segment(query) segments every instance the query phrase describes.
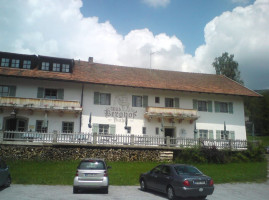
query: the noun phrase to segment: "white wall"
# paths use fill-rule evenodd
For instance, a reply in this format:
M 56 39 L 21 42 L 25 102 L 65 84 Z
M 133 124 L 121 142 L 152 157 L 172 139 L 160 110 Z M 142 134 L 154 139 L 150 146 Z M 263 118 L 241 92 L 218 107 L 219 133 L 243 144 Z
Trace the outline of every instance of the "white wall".
M 155 128 L 157 127 L 161 128 L 161 123 L 153 118 L 150 122 L 144 118 L 145 108 L 141 107 L 132 107 L 132 95 L 148 95 L 148 105 L 155 107 L 164 107 L 164 101 L 165 97 L 173 98 L 178 97 L 180 100 L 180 108 L 189 109 L 193 109 L 193 99 L 202 100 L 209 100 L 213 102 L 213 112 L 198 112 L 199 118 L 196 123 L 196 128 L 199 129 L 213 130 L 214 134 L 214 138 L 216 138 L 216 130 L 224 130 L 224 120 L 226 124 L 227 131 L 235 131 L 235 135 L 236 139 L 246 139 L 246 133 L 244 121 L 244 108 L 242 99 L 239 97 L 224 95 L 201 94 L 186 92 L 180 92 L 133 88 L 121 87 L 90 85 L 86 85 L 84 92 L 84 101 L 82 121 L 82 131 L 86 132 L 91 131 L 88 127 L 89 114 L 92 113 L 92 124 L 96 123 L 99 124 L 116 124 L 116 134 L 126 134 L 126 130 L 124 129 L 125 123 L 125 117 L 105 117 L 105 110 L 113 107 L 120 108 L 120 107 L 116 100 L 120 97 L 126 97 L 128 107 L 132 112 L 136 112 L 136 116 L 134 119 L 128 118 L 128 126 L 131 126 L 132 132 L 130 133 L 138 135 L 142 134 L 142 127 L 147 127 L 147 135 L 155 135 Z M 164 127 L 175 127 L 175 132 L 177 137 L 183 136 L 194 138 L 194 123 L 190 124 L 189 121 L 184 121 L 180 123 L 177 122 L 172 124 L 167 121 L 165 121 Z M 233 102 L 233 114 L 225 113 L 216 113 L 214 110 L 214 101 Z M 94 105 L 93 98 L 94 100 L 94 92 L 109 93 L 111 94 L 111 105 Z M 155 97 L 160 97 L 160 104 L 155 103 Z M 182 129 L 185 129 L 186 134 L 182 134 Z M 159 131 L 160 135 L 164 134 L 160 131 Z
M 197 93 L 168 91 L 162 90 L 136 88 L 126 87 L 85 84 L 83 103 L 83 109 L 81 125 L 81 132 L 88 132 L 92 130 L 88 128 L 89 115 L 92 113 L 92 124 L 112 124 L 116 125 L 116 134 L 126 134 L 125 125 L 125 116 L 111 117 L 105 116 L 105 110 L 112 112 L 112 109 L 124 109 L 132 117 L 128 117 L 128 124 L 131 128 L 131 134 L 142 135 L 142 127 L 146 127 L 148 135 L 155 135 L 155 131 L 156 127 L 161 128 L 161 123 L 154 118 L 150 122 L 144 118 L 145 108 L 141 107 L 132 107 L 132 95 L 148 95 L 148 105 L 155 107 L 164 107 L 164 101 L 165 97 L 175 98 L 176 97 L 180 99 L 180 108 L 187 109 L 193 109 L 193 99 L 211 101 L 213 102 L 213 112 L 198 112 L 199 119 L 196 122 L 196 128 L 199 129 L 213 130 L 214 134 L 214 138 L 216 138 L 216 130 L 223 130 L 224 120 L 228 131 L 235 131 L 235 139 L 246 139 L 246 133 L 244 119 L 244 109 L 242 97 L 228 95 L 218 95 Z M 16 97 L 37 98 L 37 88 L 40 87 L 58 89 L 64 89 L 64 100 L 75 100 L 80 102 L 81 98 L 82 84 L 69 82 L 40 80 L 32 79 L 12 78 L 0 77 L 0 85 L 16 85 Z M 62 121 L 74 122 L 75 126 L 73 131 L 78 132 L 80 128 L 80 117 L 73 114 L 65 114 L 61 116 L 57 113 L 48 113 L 49 127 L 49 131 L 57 130 L 61 131 Z M 193 138 L 194 123 L 190 124 L 188 120 L 180 123 L 176 122 L 172 124 L 165 120 L 164 127 L 175 127 L 175 136 L 180 137 L 188 137 Z M 233 114 L 225 113 L 216 113 L 214 110 L 214 101 L 233 102 Z M 111 93 L 111 105 L 94 105 L 94 92 Z M 29 118 L 29 129 L 35 125 L 36 120 L 40 120 L 44 119 L 44 113 L 35 111 L 33 115 L 21 112 L 20 115 Z M 0 120 L 3 126 L 3 118 L 10 114 L 9 110 L 8 112 L 0 113 Z M 124 98 L 126 100 L 124 108 L 118 102 Z M 160 104 L 155 103 L 155 97 L 160 97 Z M 159 135 L 162 136 L 163 134 L 159 129 Z M 186 134 L 181 134 L 184 129 Z M 118 114 L 123 113 L 119 111 Z
M 56 81 L 52 81 L 31 79 L 2 77 L 0 79 L 0 85 L 12 85 L 16 86 L 16 97 L 29 98 L 37 98 L 37 93 L 38 87 L 50 88 L 55 89 L 64 89 L 64 100 L 68 101 L 69 100 L 76 101 L 80 102 L 81 96 L 81 84 L 68 82 Z M 61 132 L 62 130 L 62 122 L 74 122 L 74 131 L 79 133 L 80 127 L 80 117 L 74 114 L 68 114 L 66 113 L 62 115 L 56 112 L 48 112 L 48 131 L 51 132 L 55 130 Z M 36 126 L 36 120 L 44 120 L 45 113 L 41 111 L 37 111 L 35 110 L 33 114 L 29 114 L 28 112 L 19 110 L 16 117 L 24 117 L 28 119 L 28 130 L 35 130 Z M 3 128 L 4 117 L 9 117 L 11 110 L 6 110 L 2 113 L 0 113 L 0 119 L 2 126 Z

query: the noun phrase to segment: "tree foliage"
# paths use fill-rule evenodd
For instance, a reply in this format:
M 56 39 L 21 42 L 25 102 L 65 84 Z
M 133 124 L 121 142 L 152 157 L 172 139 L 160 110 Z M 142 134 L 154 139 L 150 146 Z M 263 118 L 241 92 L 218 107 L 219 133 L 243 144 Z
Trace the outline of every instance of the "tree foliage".
M 240 72 L 238 68 L 238 62 L 236 61 L 234 61 L 234 55 L 232 54 L 230 55 L 226 52 L 219 57 L 216 57 L 213 63 L 212 64 L 216 71 L 216 74 L 220 75 L 224 75 L 229 78 L 243 85 L 244 84 L 240 77 Z
M 245 108 L 245 113 L 249 116 L 249 120 L 254 123 L 255 130 L 255 134 L 260 135 L 269 135 L 269 90 L 265 90 L 263 91 L 257 91 L 264 96 L 261 98 L 247 98 L 247 96 L 244 100 Z M 248 128 L 248 132 L 251 133 L 251 127 L 246 127 Z

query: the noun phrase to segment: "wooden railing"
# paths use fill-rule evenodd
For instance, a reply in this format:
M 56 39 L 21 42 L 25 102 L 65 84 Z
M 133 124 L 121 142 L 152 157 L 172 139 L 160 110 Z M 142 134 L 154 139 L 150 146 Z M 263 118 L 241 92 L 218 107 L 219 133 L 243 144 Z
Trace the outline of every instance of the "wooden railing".
M 248 145 L 247 140 L 218 140 L 206 139 L 180 138 L 174 138 L 158 136 L 140 135 L 132 135 L 134 134 L 122 135 L 117 134 L 111 135 L 107 135 L 87 133 L 56 133 L 58 132 L 50 133 L 29 132 L 7 131 L 0 131 L 0 142 L 5 141 L 35 142 L 42 143 L 79 143 L 101 145 L 121 145 L 144 146 L 152 146 L 175 147 L 183 148 L 192 147 L 215 147 L 219 149 L 227 149 L 225 148 L 234 149 L 246 149 Z

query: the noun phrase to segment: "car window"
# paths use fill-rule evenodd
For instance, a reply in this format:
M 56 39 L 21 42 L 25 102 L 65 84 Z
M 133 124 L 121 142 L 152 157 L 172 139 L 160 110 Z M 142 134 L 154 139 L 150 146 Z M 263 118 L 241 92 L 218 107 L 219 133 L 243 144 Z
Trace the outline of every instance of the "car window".
M 151 170 L 152 173 L 159 173 L 161 171 L 162 165 L 161 165 L 159 166 L 158 166 Z
M 103 161 L 82 161 L 79 166 L 78 168 L 81 169 L 101 169 L 99 170 L 105 169 L 105 165 Z
M 163 173 L 161 174 L 170 175 L 170 167 L 166 166 L 163 167 L 161 172 Z
M 176 165 L 175 170 L 178 175 L 186 174 L 199 175 L 203 174 L 196 168 L 191 166 L 177 166 Z

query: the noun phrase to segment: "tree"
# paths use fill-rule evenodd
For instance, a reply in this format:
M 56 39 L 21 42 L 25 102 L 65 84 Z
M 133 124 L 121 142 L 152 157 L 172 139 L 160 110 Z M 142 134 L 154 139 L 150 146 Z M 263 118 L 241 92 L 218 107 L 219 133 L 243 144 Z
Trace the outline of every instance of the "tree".
M 234 61 L 234 55 L 232 54 L 230 55 L 226 52 L 219 57 L 216 57 L 214 62 L 212 64 L 216 71 L 216 74 L 220 75 L 224 75 L 229 78 L 243 85 L 244 84 L 243 80 L 241 80 L 240 76 L 240 72 L 238 69 L 238 62 L 236 61 Z

